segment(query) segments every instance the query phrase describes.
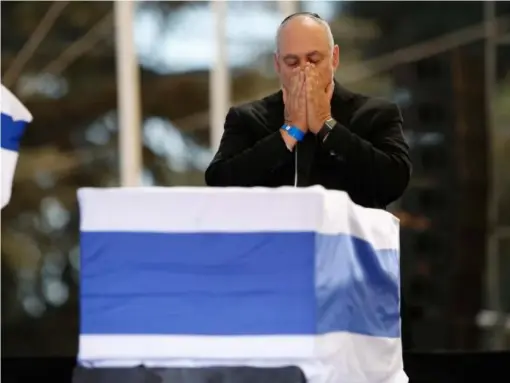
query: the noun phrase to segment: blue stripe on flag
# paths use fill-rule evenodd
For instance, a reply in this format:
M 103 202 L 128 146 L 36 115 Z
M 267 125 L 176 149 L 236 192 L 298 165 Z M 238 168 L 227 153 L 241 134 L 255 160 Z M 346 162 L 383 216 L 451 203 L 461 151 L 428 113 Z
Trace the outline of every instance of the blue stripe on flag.
M 397 337 L 399 333 L 399 310 L 398 281 L 389 275 L 383 258 L 396 259 L 391 251 L 378 254 L 364 241 L 345 235 L 326 236 L 313 233 L 219 233 L 182 234 L 172 233 L 82 232 L 81 327 L 81 334 L 182 334 L 211 335 L 314 334 L 335 331 L 346 331 L 377 336 Z
M 319 334 L 340 331 L 345 331 L 358 334 L 386 337 L 400 337 L 400 308 L 399 253 L 396 249 L 380 250 L 374 250 L 371 244 L 358 238 L 346 235 L 318 235 L 316 245 L 316 289 L 318 312 L 317 325 Z
M 12 117 L 6 114 L 1 113 L 1 148 L 13 151 L 18 151 L 20 142 L 26 127 L 27 123 L 26 121 L 14 121 Z

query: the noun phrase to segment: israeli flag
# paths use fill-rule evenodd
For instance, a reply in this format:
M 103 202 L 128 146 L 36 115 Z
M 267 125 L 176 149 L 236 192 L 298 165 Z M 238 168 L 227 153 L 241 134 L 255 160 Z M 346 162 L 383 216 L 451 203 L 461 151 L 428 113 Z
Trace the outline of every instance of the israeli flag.
M 19 144 L 24 132 L 26 125 L 32 121 L 32 116 L 28 110 L 8 89 L 1 85 L 1 173 L 2 171 L 1 180 L 1 208 L 3 209 L 8 203 L 11 196 L 13 179 L 18 158 Z
M 249 366 L 268 367 L 295 365 L 301 368 L 311 383 L 403 383 L 408 381 L 403 369 L 400 333 L 399 258 L 399 221 L 388 212 L 363 208 L 352 203 L 346 193 L 314 187 L 305 189 L 168 188 L 80 189 L 79 194 L 81 217 L 81 315 L 79 362 L 88 367 L 136 366 L 141 364 L 151 367 Z

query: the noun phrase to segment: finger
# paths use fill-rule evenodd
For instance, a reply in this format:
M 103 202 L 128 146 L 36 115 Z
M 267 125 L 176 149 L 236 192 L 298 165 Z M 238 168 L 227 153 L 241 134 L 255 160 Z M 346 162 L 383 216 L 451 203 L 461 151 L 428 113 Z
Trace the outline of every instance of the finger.
M 288 95 L 286 87 L 283 87 L 282 91 L 283 97 L 284 106 L 285 105 L 287 105 L 288 99 Z
M 293 95 L 293 99 L 294 103 L 293 104 L 294 110 L 298 111 L 299 109 L 299 101 L 300 95 L 303 85 L 303 74 L 301 70 L 297 76 L 295 87 Z
M 304 71 L 301 71 L 299 75 L 298 84 L 295 95 L 296 100 L 297 104 L 298 107 L 302 107 L 302 102 L 303 92 L 305 91 L 306 87 L 306 77 Z
M 304 71 L 302 71 L 301 76 L 301 86 L 299 92 L 299 97 L 298 101 L 299 103 L 299 107 L 302 113 L 305 113 L 306 109 L 306 76 Z
M 292 71 L 292 72 L 291 76 L 293 81 L 297 81 L 297 80 L 299 77 L 299 73 L 301 72 L 300 68 L 294 68 Z
M 299 91 L 299 101 L 301 108 L 302 106 L 303 101 L 306 97 L 306 77 L 304 72 L 302 72 L 301 75 L 300 83 L 301 83 Z
M 311 64 L 310 71 L 316 80 L 319 80 L 321 76 L 321 74 L 318 70 L 315 64 Z
M 306 77 L 304 72 L 302 70 L 299 75 L 299 92 L 302 92 L 304 90 L 306 83 Z
M 307 67 L 306 70 L 306 92 L 308 95 L 312 93 L 314 89 L 315 79 L 315 77 L 312 71 L 311 72 L 311 67 Z
M 316 88 L 317 90 L 318 88 L 318 87 L 321 82 L 321 75 L 316 68 L 312 63 L 311 72 L 312 73 L 314 82 L 313 83 Z
M 324 78 L 322 73 L 318 71 L 318 70 L 315 65 L 312 65 L 311 71 L 313 75 L 314 80 L 314 84 L 317 90 L 320 88 L 321 84 L 325 83 L 324 82 Z
M 311 65 L 308 67 L 307 76 L 307 87 L 308 87 L 310 91 L 313 91 L 315 89 L 317 82 L 317 76 L 316 72 Z
M 307 108 L 309 108 L 313 106 L 313 88 L 309 80 L 307 83 L 306 88 L 305 86 L 304 97 L 306 102 Z
M 290 76 L 288 80 L 284 86 L 283 86 L 287 94 L 287 98 L 292 92 L 292 91 L 294 84 L 294 74 L 292 71 Z
M 312 75 L 313 75 L 311 71 L 311 68 L 308 64 L 305 68 L 305 70 L 306 80 L 309 81 L 311 79 Z
M 294 96 L 298 90 L 300 85 L 300 71 L 298 71 L 294 70 L 293 76 L 291 82 L 292 85 L 291 90 L 291 96 Z
M 313 87 L 312 84 L 313 80 L 312 78 L 308 73 L 306 76 L 305 86 L 305 90 L 307 93 L 311 91 Z

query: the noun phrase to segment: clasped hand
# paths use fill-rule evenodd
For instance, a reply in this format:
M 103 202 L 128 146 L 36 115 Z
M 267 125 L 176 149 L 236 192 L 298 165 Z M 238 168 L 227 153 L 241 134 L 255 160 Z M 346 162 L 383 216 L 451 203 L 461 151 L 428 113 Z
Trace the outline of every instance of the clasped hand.
M 330 104 L 334 86 L 332 80 L 324 87 L 325 81 L 321 79 L 319 73 L 313 65 L 309 64 L 304 69 L 296 68 L 290 82 L 290 89 L 283 88 L 283 99 L 285 106 L 285 123 L 295 126 L 304 132 L 310 131 L 315 134 L 319 132 L 326 120 L 331 119 L 331 108 Z

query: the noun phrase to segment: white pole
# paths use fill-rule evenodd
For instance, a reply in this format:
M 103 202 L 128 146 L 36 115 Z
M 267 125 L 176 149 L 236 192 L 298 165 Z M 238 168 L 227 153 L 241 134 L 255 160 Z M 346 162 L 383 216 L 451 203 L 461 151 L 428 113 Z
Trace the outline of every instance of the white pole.
M 500 252 L 498 230 L 498 211 L 499 203 L 498 198 L 499 184 L 497 164 L 494 147 L 496 138 L 494 120 L 494 96 L 496 80 L 497 52 L 496 6 L 494 1 L 485 1 L 484 6 L 484 18 L 486 31 L 485 42 L 485 105 L 487 125 L 489 140 L 489 159 L 488 163 L 489 185 L 489 193 L 487 220 L 488 232 L 486 262 L 486 290 L 489 309 L 494 310 L 496 314 L 496 322 L 491 337 L 491 348 L 497 350 L 504 346 L 505 332 L 505 320 L 501 303 L 501 297 L 500 262 Z
M 228 56 L 226 31 L 227 17 L 227 10 L 228 6 L 227 1 L 215 0 L 210 2 L 212 8 L 215 42 L 214 59 L 213 64 L 210 70 L 210 84 L 209 88 L 210 108 L 210 133 L 211 149 L 215 152 L 218 148 L 222 136 L 225 117 L 230 107 L 230 75 L 228 65 Z
M 127 1 L 115 0 L 114 5 L 116 40 L 117 84 L 118 104 L 119 155 L 120 159 L 120 186 L 140 186 L 142 177 L 142 153 L 140 100 L 139 71 L 134 42 L 134 14 L 136 5 L 136 1 Z
M 299 12 L 299 0 L 279 0 L 278 3 L 280 11 L 282 14 L 284 18 L 292 14 Z

